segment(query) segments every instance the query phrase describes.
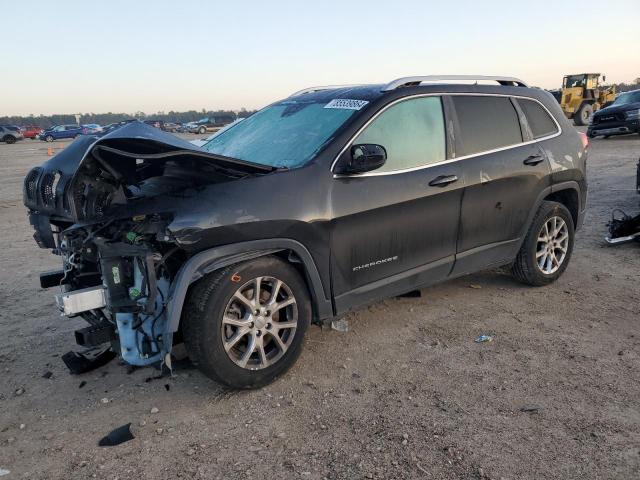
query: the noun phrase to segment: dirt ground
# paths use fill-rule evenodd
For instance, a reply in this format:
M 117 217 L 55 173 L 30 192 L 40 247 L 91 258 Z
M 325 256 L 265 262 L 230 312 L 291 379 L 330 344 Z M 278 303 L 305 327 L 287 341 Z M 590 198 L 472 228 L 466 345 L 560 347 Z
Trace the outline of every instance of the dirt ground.
M 613 207 L 638 213 L 640 197 L 634 193 L 636 163 L 640 154 L 640 136 L 592 140 L 589 157 L 590 188 L 588 213 L 568 270 L 555 285 L 531 289 L 514 282 L 505 271 L 488 271 L 422 290 L 422 298 L 389 299 L 346 317 L 351 329 L 346 333 L 311 327 L 301 359 L 287 375 L 260 391 L 228 392 L 193 369 L 179 368 L 172 378 L 149 380 L 158 373 L 151 368 L 130 372 L 116 361 L 84 376 L 70 376 L 59 356 L 74 348 L 73 332 L 81 323 L 60 318 L 54 307 L 52 293 L 38 288 L 38 272 L 58 266 L 57 257 L 35 246 L 22 202 L 22 179 L 28 170 L 46 159 L 48 144 L 27 140 L 14 145 L 0 144 L 0 408 L 0 469 L 11 471 L 6 478 L 53 479 L 269 478 L 338 479 L 383 478 L 464 479 L 640 479 L 640 243 L 611 247 L 604 245 L 605 225 Z M 114 448 L 97 447 L 98 440 L 115 427 L 132 422 L 137 438 Z M 492 343 L 473 343 L 478 334 L 493 334 Z

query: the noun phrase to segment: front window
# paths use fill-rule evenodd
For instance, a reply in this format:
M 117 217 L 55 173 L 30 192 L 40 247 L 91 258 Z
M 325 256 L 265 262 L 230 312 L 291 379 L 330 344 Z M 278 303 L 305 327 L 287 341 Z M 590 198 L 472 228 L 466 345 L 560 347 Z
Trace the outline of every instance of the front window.
M 445 126 L 441 98 L 434 96 L 405 100 L 393 105 L 382 113 L 360 133 L 353 143 L 358 144 L 377 144 L 383 146 L 387 153 L 387 162 L 375 172 L 387 172 L 404 170 L 424 166 L 446 160 Z
M 582 75 L 572 75 L 564 78 L 564 87 L 567 88 L 582 87 L 586 86 L 586 76 Z
M 629 92 L 623 93 L 618 96 L 613 103 L 615 105 L 623 105 L 640 102 L 640 91 L 635 91 L 633 92 Z
M 352 108 L 336 108 L 336 101 L 305 99 L 303 98 L 294 100 L 288 99 L 265 108 L 233 126 L 209 141 L 202 148 L 212 153 L 260 164 L 288 168 L 295 168 L 303 165 L 313 158 L 318 151 L 333 137 L 336 132 L 357 110 Z

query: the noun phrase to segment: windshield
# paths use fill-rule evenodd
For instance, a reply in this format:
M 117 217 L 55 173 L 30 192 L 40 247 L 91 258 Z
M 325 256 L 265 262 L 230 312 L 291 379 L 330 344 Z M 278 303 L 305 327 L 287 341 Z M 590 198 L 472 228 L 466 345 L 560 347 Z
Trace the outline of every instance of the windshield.
M 334 107 L 335 102 L 302 100 L 286 100 L 267 107 L 238 123 L 209 141 L 202 148 L 213 153 L 247 161 L 277 167 L 293 168 L 301 166 L 310 160 L 348 119 L 355 113 L 356 109 Z M 366 102 L 360 102 L 363 106 Z
M 584 87 L 586 83 L 586 77 L 583 75 L 572 75 L 564 78 L 564 87 L 567 88 L 580 87 Z
M 633 92 L 629 92 L 623 93 L 618 96 L 613 103 L 615 105 L 622 105 L 640 102 L 640 91 L 635 91 Z

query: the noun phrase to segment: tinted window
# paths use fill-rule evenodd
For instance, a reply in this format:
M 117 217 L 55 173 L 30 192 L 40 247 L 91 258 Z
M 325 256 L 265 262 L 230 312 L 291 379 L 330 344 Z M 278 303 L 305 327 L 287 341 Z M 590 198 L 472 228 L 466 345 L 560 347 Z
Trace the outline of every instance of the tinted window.
M 456 156 L 463 156 L 521 143 L 522 137 L 519 121 L 515 108 L 508 97 L 474 96 L 452 96 L 460 128 L 461 141 L 456 148 Z
M 403 101 L 390 107 L 381 114 L 354 140 L 353 144 L 364 143 L 381 144 L 387 151 L 387 163 L 375 172 L 393 171 L 425 165 L 446 160 L 446 150 L 444 124 L 441 97 L 424 97 Z
M 556 124 L 550 116 L 540 104 L 532 100 L 518 99 L 518 101 L 526 117 L 534 137 L 536 139 L 556 133 L 558 130 Z

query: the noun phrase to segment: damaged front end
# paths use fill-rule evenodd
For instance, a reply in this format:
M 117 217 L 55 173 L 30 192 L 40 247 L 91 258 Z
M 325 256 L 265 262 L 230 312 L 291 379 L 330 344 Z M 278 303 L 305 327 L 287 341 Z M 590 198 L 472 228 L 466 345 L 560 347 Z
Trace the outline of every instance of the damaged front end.
M 35 230 L 34 238 L 40 247 L 50 249 L 62 258 L 62 270 L 41 274 L 42 288 L 61 287 L 55 301 L 62 313 L 69 317 L 82 317 L 90 325 L 75 332 L 77 344 L 88 348 L 105 346 L 117 353 L 129 364 L 139 366 L 169 361 L 175 332 L 168 322 L 167 308 L 171 299 L 171 286 L 182 265 L 190 255 L 168 227 L 186 199 L 191 199 L 210 185 L 269 172 L 273 169 L 203 152 L 184 141 L 139 122 L 132 122 L 102 137 L 83 136 L 49 161 L 29 172 L 24 182 L 24 202 Z

